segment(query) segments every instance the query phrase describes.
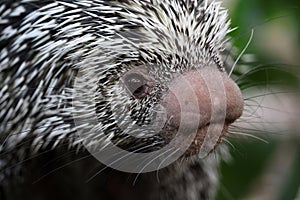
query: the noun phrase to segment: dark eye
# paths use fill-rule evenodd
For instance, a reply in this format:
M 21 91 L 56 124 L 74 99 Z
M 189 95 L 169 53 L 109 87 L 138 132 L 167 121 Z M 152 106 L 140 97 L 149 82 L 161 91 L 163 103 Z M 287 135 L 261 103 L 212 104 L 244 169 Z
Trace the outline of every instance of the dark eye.
M 149 84 L 148 86 L 147 81 L 142 74 L 128 74 L 125 78 L 125 84 L 130 93 L 134 95 L 135 97 L 140 98 L 144 97 L 147 93 L 149 89 Z

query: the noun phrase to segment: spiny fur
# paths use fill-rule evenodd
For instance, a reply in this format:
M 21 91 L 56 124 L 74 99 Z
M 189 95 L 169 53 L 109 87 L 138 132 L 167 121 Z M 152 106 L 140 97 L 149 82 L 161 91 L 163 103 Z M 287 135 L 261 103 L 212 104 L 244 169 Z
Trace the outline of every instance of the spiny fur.
M 218 2 L 169 0 L 137 0 L 129 1 L 125 0 L 107 1 L 100 0 L 72 1 L 63 0 L 58 1 L 19 0 L 17 1 L 4 1 L 0 7 L 0 47 L 0 136 L 1 164 L 5 166 L 9 159 L 21 160 L 28 154 L 47 148 L 55 149 L 62 143 L 66 142 L 69 147 L 80 146 L 82 138 L 78 138 L 76 134 L 77 129 L 73 118 L 75 110 L 73 106 L 77 105 L 81 109 L 94 111 L 88 100 L 85 105 L 80 102 L 72 102 L 74 95 L 74 81 L 79 71 L 86 72 L 86 82 L 97 95 L 91 102 L 100 101 L 97 106 L 100 123 L 96 129 L 101 130 L 115 140 L 126 143 L 129 139 L 125 130 L 121 133 L 116 129 L 115 116 L 111 115 L 111 110 L 117 110 L 118 114 L 124 113 L 135 117 L 137 124 L 147 123 L 147 119 L 154 114 L 152 110 L 158 102 L 158 94 L 166 88 L 162 83 L 167 83 L 175 73 L 179 73 L 191 68 L 195 68 L 213 63 L 223 69 L 224 65 L 222 55 L 226 42 L 226 35 L 230 30 L 226 12 Z M 126 71 L 139 66 L 146 66 L 158 81 L 149 97 L 139 101 L 135 99 L 123 98 L 124 89 L 116 85 L 120 78 Z M 152 143 L 151 149 L 163 143 L 158 137 L 153 137 L 145 141 L 138 141 L 147 144 Z M 91 132 L 92 141 L 105 143 L 104 135 L 96 135 Z M 88 79 L 90 71 L 97 74 L 97 79 Z M 131 107 L 129 111 L 126 106 Z
M 100 75 L 106 76 L 106 72 L 125 63 L 136 62 L 140 64 L 159 64 L 161 68 L 166 67 L 163 73 L 169 73 L 173 71 L 183 71 L 185 67 L 195 66 L 215 62 L 214 58 L 220 57 L 225 45 L 225 35 L 229 32 L 226 11 L 221 8 L 219 3 L 208 4 L 207 2 L 189 1 L 185 3 L 181 1 L 83 1 L 66 2 L 60 1 L 42 3 L 33 0 L 10 3 L 4 3 L 1 7 L 1 22 L 2 26 L 1 37 L 1 67 L 1 111 L 0 116 L 1 122 L 0 129 L 2 138 L 6 138 L 2 148 L 12 149 L 27 136 L 35 137 L 33 144 L 35 150 L 48 145 L 49 141 L 55 140 L 54 147 L 63 139 L 68 138 L 75 131 L 70 123 L 65 122 L 73 116 L 68 109 L 65 100 L 71 97 L 66 94 L 71 88 L 75 70 L 80 68 L 89 69 L 97 67 Z M 123 58 L 112 65 L 105 65 L 108 60 L 117 58 L 116 54 Z M 131 33 L 128 38 L 121 34 Z M 104 54 L 102 50 L 110 50 Z M 154 72 L 161 75 L 163 72 Z

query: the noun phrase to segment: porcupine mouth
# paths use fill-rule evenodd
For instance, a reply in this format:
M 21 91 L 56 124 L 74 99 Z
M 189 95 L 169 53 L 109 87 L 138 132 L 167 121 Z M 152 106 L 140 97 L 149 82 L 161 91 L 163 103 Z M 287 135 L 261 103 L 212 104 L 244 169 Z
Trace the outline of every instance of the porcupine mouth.
M 211 127 L 215 126 L 220 126 L 220 124 L 212 124 L 208 123 L 208 124 L 199 128 L 198 129 L 196 135 L 192 141 L 192 142 L 188 148 L 184 153 L 183 156 L 185 157 L 189 157 L 200 154 L 199 153 L 201 148 L 205 141 L 205 137 L 207 136 L 208 130 Z M 175 137 L 176 137 L 176 133 L 178 132 L 178 128 L 165 127 L 164 135 L 165 139 L 169 142 Z M 208 152 L 205 152 L 208 154 L 214 151 L 217 146 L 222 142 L 222 139 L 226 133 L 228 129 L 229 125 L 229 123 L 224 123 L 223 128 L 220 135 L 218 139 L 215 143 L 213 148 Z M 184 145 L 182 143 L 178 143 L 178 146 Z
M 203 144 L 208 131 L 209 126 L 214 126 L 214 124 L 209 124 L 199 129 L 198 130 L 196 135 L 192 143 L 185 153 L 185 156 L 189 156 L 196 155 L 199 153 L 200 149 Z M 228 129 L 228 125 L 226 124 L 224 124 L 223 127 L 221 134 L 215 144 L 213 149 L 209 152 L 206 153 L 211 153 L 222 141 L 222 139 Z

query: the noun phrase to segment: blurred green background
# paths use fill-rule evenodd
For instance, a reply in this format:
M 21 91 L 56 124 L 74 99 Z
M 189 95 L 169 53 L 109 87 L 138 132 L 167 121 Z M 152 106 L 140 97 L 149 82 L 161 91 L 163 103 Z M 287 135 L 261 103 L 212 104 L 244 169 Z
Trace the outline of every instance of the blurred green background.
M 255 200 L 285 200 L 300 199 L 300 137 L 298 132 L 289 135 L 283 138 L 270 136 L 261 138 L 267 139 L 268 143 L 261 142 L 252 138 L 236 140 L 236 139 L 229 140 L 234 147 L 230 147 L 232 158 L 230 162 L 223 162 L 221 172 L 221 182 L 216 200 L 225 200 L 247 199 Z M 250 45 L 247 49 L 246 54 L 254 54 L 256 58 L 256 62 L 247 65 L 255 67 L 260 63 L 265 67 L 275 65 L 281 67 L 287 66 L 296 70 L 290 72 L 291 76 L 282 73 L 280 70 L 268 74 L 270 79 L 282 81 L 297 90 L 298 86 L 298 74 L 294 72 L 299 69 L 300 59 L 300 0 L 228 0 L 224 2 L 224 6 L 229 8 L 229 14 L 232 21 L 232 28 L 237 27 L 239 28 L 230 34 L 235 47 L 237 47 L 238 52 L 242 51 L 249 39 L 252 28 L 254 31 L 254 36 Z M 259 71 L 251 77 L 251 81 L 257 81 L 266 76 L 262 75 Z M 292 75 L 296 81 L 289 82 Z

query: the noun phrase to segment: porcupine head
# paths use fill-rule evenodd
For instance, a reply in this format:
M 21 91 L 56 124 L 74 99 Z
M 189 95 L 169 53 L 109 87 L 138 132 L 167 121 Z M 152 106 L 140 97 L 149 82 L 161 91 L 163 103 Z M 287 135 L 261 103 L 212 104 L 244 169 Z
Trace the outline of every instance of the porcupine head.
M 228 76 L 224 69 L 222 53 L 226 43 L 225 38 L 230 29 L 226 11 L 221 8 L 220 3 L 209 3 L 205 1 L 189 1 L 185 3 L 178 1 L 129 1 L 117 6 L 111 5 L 108 12 L 104 7 L 101 13 L 108 13 L 104 27 L 98 28 L 95 35 L 89 33 L 85 44 L 84 51 L 74 53 L 74 55 L 81 53 L 81 58 L 76 65 L 78 71 L 74 85 L 73 113 L 78 134 L 85 147 L 99 160 L 109 166 L 124 171 L 138 173 L 152 171 L 162 168 L 183 157 L 197 157 L 203 159 L 213 152 L 221 141 L 229 125 L 242 115 L 243 103 L 241 92 L 238 87 Z M 109 12 L 118 13 L 113 15 Z
M 199 157 L 203 159 L 213 152 L 221 141 L 229 125 L 242 115 L 243 102 L 240 90 L 228 76 L 224 69 L 223 51 L 226 45 L 226 35 L 230 30 L 226 12 L 218 2 L 166 0 L 140 1 L 95 1 L 82 2 L 78 1 L 70 2 L 59 1 L 44 5 L 27 15 L 22 24 L 23 28 L 20 32 L 24 44 L 9 50 L 12 55 L 26 50 L 27 57 L 16 61 L 21 66 L 16 73 L 23 78 L 4 82 L 10 89 L 21 85 L 36 89 L 27 93 L 16 93 L 14 100 L 22 99 L 23 105 L 33 105 L 32 109 L 18 111 L 18 116 L 35 116 L 34 123 L 26 121 L 17 121 L 17 116 L 10 115 L 11 128 L 12 133 L 15 127 L 30 131 L 31 136 L 37 135 L 33 143 L 35 151 L 47 146 L 51 140 L 56 139 L 54 146 L 74 133 L 78 136 L 70 141 L 72 145 L 82 145 L 87 149 L 101 162 L 116 169 L 128 172 L 147 172 L 162 168 L 181 158 Z M 25 136 L 14 134 L 14 144 Z M 15 67 L 13 60 L 9 60 L 10 66 Z M 40 127 L 49 127 L 41 131 Z M 43 131 L 44 137 L 40 137 Z

